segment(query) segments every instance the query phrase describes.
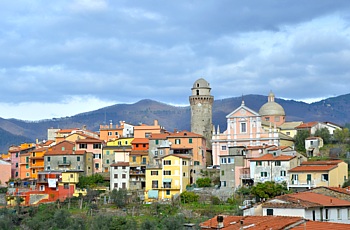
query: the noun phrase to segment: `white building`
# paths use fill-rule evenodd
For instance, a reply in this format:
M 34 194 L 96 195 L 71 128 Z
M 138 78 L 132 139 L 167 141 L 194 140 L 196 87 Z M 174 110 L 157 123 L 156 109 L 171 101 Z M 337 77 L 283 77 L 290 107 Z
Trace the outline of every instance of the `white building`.
M 298 192 L 300 193 L 289 194 L 276 197 L 262 204 L 262 215 L 265 216 L 271 215 L 276 216 L 292 216 L 301 217 L 309 220 L 324 221 L 340 223 L 350 223 L 350 202 L 333 197 L 315 193 L 311 192 Z
M 129 189 L 129 183 L 130 167 L 129 162 L 118 162 L 110 165 L 110 188 L 111 190 L 116 189 L 121 189 L 119 188 L 125 189 Z

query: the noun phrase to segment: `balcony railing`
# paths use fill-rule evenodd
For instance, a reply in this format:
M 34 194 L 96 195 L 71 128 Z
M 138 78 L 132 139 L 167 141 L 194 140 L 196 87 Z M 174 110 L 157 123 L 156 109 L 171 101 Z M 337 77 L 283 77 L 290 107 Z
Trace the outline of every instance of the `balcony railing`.
M 67 165 L 65 166 L 71 165 L 71 161 L 58 161 L 58 165 L 60 166 L 64 165 L 62 166 Z
M 288 187 L 303 187 L 307 188 L 316 187 L 316 183 L 315 180 L 303 181 L 295 180 L 291 180 L 293 181 L 288 181 Z
M 240 179 L 252 179 L 250 175 L 251 174 L 241 174 L 240 177 Z
M 130 175 L 145 175 L 145 172 L 141 171 L 130 171 Z

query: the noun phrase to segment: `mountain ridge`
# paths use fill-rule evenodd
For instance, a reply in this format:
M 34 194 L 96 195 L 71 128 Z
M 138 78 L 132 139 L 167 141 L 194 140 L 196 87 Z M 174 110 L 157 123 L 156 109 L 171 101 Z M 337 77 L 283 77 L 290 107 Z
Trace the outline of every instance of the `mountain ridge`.
M 6 152 L 10 144 L 19 145 L 14 140 L 29 141 L 47 139 L 47 128 L 76 128 L 86 126 L 89 130 L 98 131 L 100 125 L 107 124 L 111 121 L 115 123 L 123 121 L 136 125 L 140 123 L 152 124 L 156 118 L 160 125 L 164 126 L 167 130 L 172 131 L 176 128 L 178 130 L 190 130 L 190 106 L 176 106 L 149 99 L 143 99 L 134 103 L 128 104 L 116 104 L 91 111 L 77 114 L 73 116 L 41 120 L 37 121 L 26 121 L 15 119 L 8 119 L 0 118 L 0 129 L 1 133 L 0 144 L 0 152 Z M 283 107 L 286 113 L 286 121 L 302 121 L 306 122 L 313 121 L 329 121 L 340 125 L 344 125 L 350 122 L 350 94 L 347 94 L 325 99 L 318 102 L 308 103 L 299 101 L 276 98 L 275 101 Z M 220 126 L 220 130 L 225 130 L 226 126 L 226 116 L 242 104 L 242 97 L 246 106 L 258 112 L 261 106 L 267 102 L 267 96 L 252 94 L 248 95 L 214 100 L 213 107 L 213 125 Z M 13 143 L 7 141 L 13 139 Z

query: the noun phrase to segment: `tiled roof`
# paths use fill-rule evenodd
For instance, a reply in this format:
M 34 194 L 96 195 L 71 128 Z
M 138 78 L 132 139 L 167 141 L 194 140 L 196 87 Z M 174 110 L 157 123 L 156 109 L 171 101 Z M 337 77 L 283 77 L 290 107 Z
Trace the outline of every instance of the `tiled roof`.
M 170 133 L 169 137 L 203 137 L 202 135 L 195 133 L 184 130 L 185 131 L 174 132 L 176 133 Z
M 293 224 L 300 223 L 304 221 L 301 217 L 295 217 L 273 216 L 229 216 L 223 215 L 223 223 L 224 227 L 220 230 L 252 229 L 256 230 L 277 229 L 285 229 Z M 218 226 L 217 215 L 215 217 L 204 222 L 200 223 L 201 229 L 219 229 Z
M 298 129 L 309 128 L 310 128 L 314 126 L 320 122 L 315 121 L 313 122 L 304 123 L 294 128 Z
M 112 164 L 111 163 L 110 167 L 121 166 L 129 166 L 130 165 L 129 162 L 117 162 Z
M 268 201 L 261 206 L 265 207 L 269 207 L 290 208 L 302 207 L 307 208 L 320 206 L 323 207 L 350 207 L 350 202 L 345 200 L 343 200 L 325 195 L 307 191 L 309 192 L 302 192 L 290 194 L 288 194 L 276 197 L 272 200 Z M 288 203 L 274 202 L 274 200 L 275 200 L 281 200 L 286 202 Z
M 289 170 L 289 172 L 307 172 L 324 171 L 329 171 L 337 167 L 337 165 L 307 165 L 305 166 L 298 166 Z
M 103 140 L 92 138 L 91 137 L 89 138 L 76 140 L 76 143 L 103 143 Z
M 151 134 L 151 135 L 149 139 L 155 140 L 157 139 L 161 139 L 166 140 L 167 138 L 170 134 L 168 133 L 155 133 Z
M 341 160 L 331 160 L 327 161 L 306 161 L 302 162 L 302 165 L 337 165 L 342 162 L 344 161 Z
M 160 158 L 165 158 L 171 156 L 173 156 L 186 159 L 190 159 L 191 157 L 189 155 L 185 154 L 168 154 L 170 155 L 166 155 Z
M 288 161 L 296 157 L 296 156 L 285 155 L 273 156 L 273 154 L 266 154 L 260 157 L 250 159 L 250 161 Z
M 57 133 L 70 133 L 75 130 L 79 130 L 76 128 L 74 129 L 62 129 L 56 132 Z
M 148 150 L 133 150 L 130 152 L 130 156 L 133 155 L 140 155 L 144 156 L 148 155 Z
M 134 138 L 134 140 L 130 143 L 135 144 L 148 144 L 149 143 L 149 139 L 147 138 Z
M 304 123 L 301 121 L 297 121 L 295 122 L 286 122 L 280 126 L 279 127 L 283 130 L 289 129 L 293 129 L 298 126 Z
M 277 147 L 274 145 L 265 145 L 263 146 L 248 146 L 247 145 L 246 150 L 251 150 L 266 149 L 266 148 Z
M 336 223 L 329 222 L 313 221 L 307 221 L 304 223 L 289 229 L 294 230 L 320 230 L 341 229 L 345 230 L 346 229 L 350 229 L 350 224 Z

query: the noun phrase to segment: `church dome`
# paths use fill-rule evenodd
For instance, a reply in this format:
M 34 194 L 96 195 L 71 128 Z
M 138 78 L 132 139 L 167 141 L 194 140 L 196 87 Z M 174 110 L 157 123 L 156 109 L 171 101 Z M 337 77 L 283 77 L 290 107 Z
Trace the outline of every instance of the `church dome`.
M 282 106 L 274 101 L 275 96 L 271 91 L 268 97 L 268 102 L 266 103 L 260 108 L 259 113 L 262 116 L 285 116 L 285 112 Z

